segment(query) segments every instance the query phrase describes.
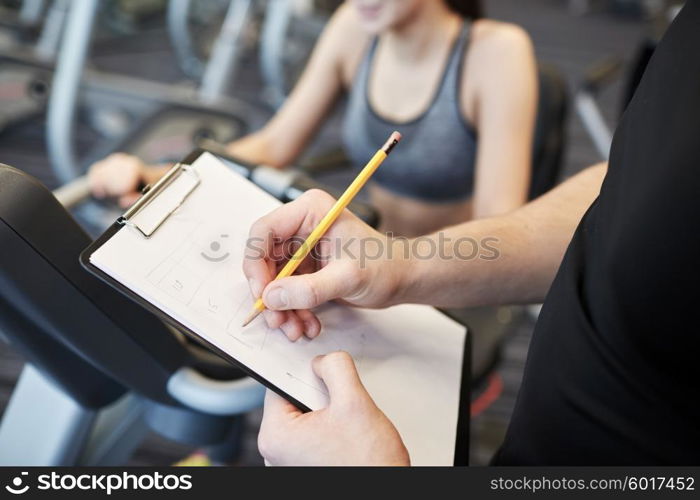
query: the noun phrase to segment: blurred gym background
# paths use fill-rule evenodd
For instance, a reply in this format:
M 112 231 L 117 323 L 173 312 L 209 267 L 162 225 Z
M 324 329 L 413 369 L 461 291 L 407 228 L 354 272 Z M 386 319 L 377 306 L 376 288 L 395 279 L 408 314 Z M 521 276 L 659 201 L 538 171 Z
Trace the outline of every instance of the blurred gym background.
M 248 2 L 213 0 L 100 0 L 88 46 L 65 26 L 80 26 L 79 13 L 71 12 L 71 0 L 37 1 L 1 0 L 0 5 L 0 161 L 30 173 L 53 190 L 81 173 L 90 160 L 122 144 L 151 160 L 175 160 L 195 144 L 214 144 L 260 126 L 276 108 L 294 83 L 325 21 L 339 2 L 331 0 L 255 0 Z M 557 174 L 560 180 L 605 158 L 607 142 L 627 99 L 630 82 L 673 13 L 665 0 L 485 0 L 486 16 L 522 25 L 533 37 L 538 59 L 561 75 L 566 107 L 563 135 L 563 158 Z M 503 310 L 502 327 L 492 340 L 475 347 L 475 355 L 487 359 L 480 383 L 475 387 L 472 428 L 472 464 L 486 464 L 503 437 L 516 398 L 537 308 L 524 311 Z M 312 176 L 330 185 L 343 186 L 349 173 L 333 168 L 339 144 L 339 125 L 336 112 L 299 165 Z M 168 465 L 184 457 L 193 449 L 152 434 L 140 447 L 130 462 L 135 465 Z M 22 358 L 0 341 L 0 415 L 4 410 L 24 362 Z M 260 411 L 249 414 L 240 464 L 262 464 L 255 442 Z M 236 109 L 235 120 L 225 114 L 205 120 L 189 104 L 220 101 Z M 149 119 L 182 124 L 181 130 L 165 130 L 147 141 L 137 133 Z M 183 105 L 153 116 L 151 103 L 161 100 Z M 235 52 L 216 72 L 206 62 L 229 55 Z M 222 41 L 221 33 L 227 30 L 236 36 Z M 58 66 L 64 74 L 58 83 Z

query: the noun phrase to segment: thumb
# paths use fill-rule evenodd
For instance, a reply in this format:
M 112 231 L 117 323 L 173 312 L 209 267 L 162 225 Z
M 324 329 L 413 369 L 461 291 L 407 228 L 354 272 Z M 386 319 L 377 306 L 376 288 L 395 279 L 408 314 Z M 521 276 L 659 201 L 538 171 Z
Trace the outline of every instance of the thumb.
M 312 367 L 315 374 L 322 379 L 328 390 L 332 404 L 341 404 L 349 402 L 356 402 L 358 398 L 364 399 L 369 397 L 360 379 L 353 359 L 347 352 L 341 351 L 337 351 L 321 356 L 317 356 L 312 363 Z
M 331 263 L 315 273 L 293 276 L 273 281 L 266 287 L 263 293 L 263 301 L 266 307 L 272 310 L 308 309 L 321 305 L 328 301 L 352 295 L 354 284 L 358 281 L 352 276 L 353 271 L 347 272 L 340 263 Z

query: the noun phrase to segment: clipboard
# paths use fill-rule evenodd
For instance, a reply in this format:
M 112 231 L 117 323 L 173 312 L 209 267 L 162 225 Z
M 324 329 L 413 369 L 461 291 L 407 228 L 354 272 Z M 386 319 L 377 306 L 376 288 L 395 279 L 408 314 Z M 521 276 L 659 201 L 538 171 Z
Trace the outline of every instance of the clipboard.
M 204 154 L 211 155 L 227 164 L 238 175 L 247 168 L 240 165 L 237 169 L 234 160 L 197 149 L 181 162 L 172 167 L 158 182 L 145 190 L 143 196 L 118 219 L 80 255 L 80 262 L 84 268 L 165 322 L 228 361 L 239 367 L 243 372 L 289 401 L 304 412 L 312 409 L 273 381 L 263 376 L 243 361 L 215 344 L 189 326 L 150 301 L 106 272 L 91 261 L 92 256 L 111 241 L 121 231 L 126 228 L 139 234 L 143 241 L 147 241 L 166 225 L 172 216 L 185 206 L 192 195 L 202 185 L 202 180 L 193 166 Z M 468 465 L 470 409 L 470 336 L 465 334 L 462 354 L 462 364 L 459 385 L 459 400 L 454 449 L 453 465 Z M 159 215 L 144 223 L 136 218 L 148 207 L 152 210 L 155 205 L 158 209 Z M 176 197 L 169 192 L 170 200 L 166 203 L 161 203 L 161 195 L 172 188 L 177 190 Z M 440 425 L 430 421 L 427 425 Z

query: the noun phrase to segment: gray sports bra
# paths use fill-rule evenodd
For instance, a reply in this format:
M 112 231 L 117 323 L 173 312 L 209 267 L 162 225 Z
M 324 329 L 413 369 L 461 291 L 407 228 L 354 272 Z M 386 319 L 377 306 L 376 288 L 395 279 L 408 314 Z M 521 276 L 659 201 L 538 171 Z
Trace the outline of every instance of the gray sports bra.
M 398 123 L 382 118 L 373 110 L 368 98 L 368 83 L 377 42 L 375 38 L 360 66 L 350 93 L 343 125 L 343 140 L 346 151 L 356 166 L 363 166 L 383 143 L 393 130 L 401 131 L 403 138 L 401 144 L 395 149 L 373 176 L 373 180 L 383 187 L 400 195 L 432 202 L 444 202 L 468 199 L 473 191 L 477 141 L 474 129 L 464 118 L 460 110 L 459 97 L 462 63 L 468 42 L 471 23 L 465 20 L 464 24 L 450 54 L 441 82 L 428 109 L 418 117 L 408 122 Z

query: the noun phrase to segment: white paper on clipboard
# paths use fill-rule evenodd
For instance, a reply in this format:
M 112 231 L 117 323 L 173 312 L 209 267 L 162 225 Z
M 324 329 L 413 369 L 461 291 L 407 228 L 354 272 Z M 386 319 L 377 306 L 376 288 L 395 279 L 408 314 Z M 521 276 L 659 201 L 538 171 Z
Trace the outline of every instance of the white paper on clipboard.
M 465 328 L 428 306 L 403 305 L 381 310 L 365 310 L 330 304 L 318 310 L 323 326 L 323 334 L 311 341 L 304 339 L 292 343 L 278 330 L 269 330 L 260 318 L 244 329 L 240 326 L 254 304 L 241 268 L 249 228 L 256 219 L 279 206 L 280 202 L 228 168 L 212 154 L 204 153 L 191 166 L 199 178 L 199 185 L 150 237 L 146 238 L 132 226 L 125 226 L 89 257 L 91 263 L 177 321 L 196 333 L 311 409 L 319 409 L 327 405 L 328 397 L 324 384 L 313 374 L 310 363 L 316 355 L 338 350 L 348 351 L 355 360 L 361 379 L 377 404 L 397 426 L 415 465 L 449 465 L 453 463 L 459 411 L 465 336 Z M 174 204 L 182 194 L 187 178 L 182 176 L 158 194 L 159 202 L 150 203 L 133 220 L 142 222 L 160 220 L 153 212 Z

